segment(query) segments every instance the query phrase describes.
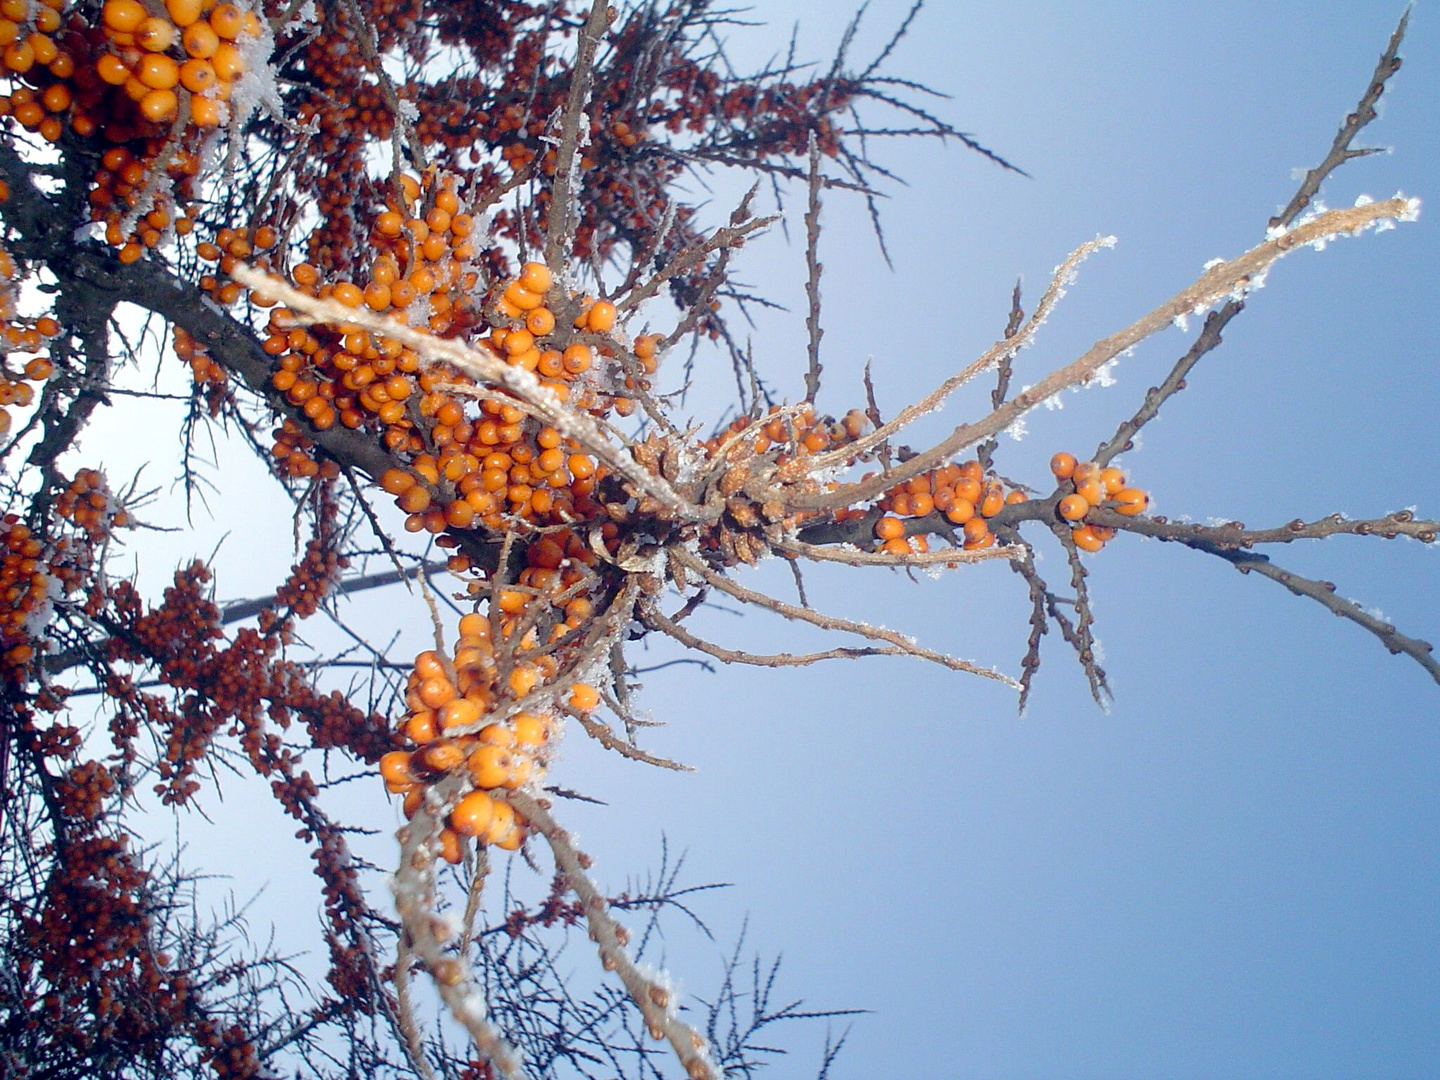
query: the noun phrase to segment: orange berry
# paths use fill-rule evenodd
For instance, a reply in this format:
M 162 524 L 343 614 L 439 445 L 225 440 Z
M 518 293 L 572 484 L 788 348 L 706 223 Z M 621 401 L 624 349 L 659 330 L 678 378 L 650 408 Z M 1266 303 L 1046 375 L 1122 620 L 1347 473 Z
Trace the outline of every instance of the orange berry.
M 1074 472 L 1077 462 L 1073 454 L 1061 451 L 1055 454 L 1052 458 L 1050 464 L 1051 471 L 1058 479 L 1069 479 Z
M 1101 550 L 1105 542 L 1093 527 L 1088 525 L 1082 525 L 1071 530 L 1071 537 L 1076 546 L 1082 550 L 1089 552 L 1097 552 Z
M 161 53 L 148 53 L 142 58 L 136 73 L 141 82 L 153 89 L 168 89 L 175 86 L 179 80 L 179 65 L 170 57 Z
M 240 77 L 246 70 L 245 61 L 239 49 L 229 41 L 221 41 L 210 59 L 218 77 L 222 83 L 229 83 Z
M 538 670 L 534 665 L 521 663 L 516 665 L 512 668 L 507 681 L 510 690 L 514 697 L 520 698 L 531 692 L 538 683 L 540 678 Z
M 187 27 L 196 22 L 199 18 L 203 11 L 203 0 L 166 0 L 165 6 L 170 17 L 177 26 Z
M 495 802 L 490 796 L 480 791 L 472 791 L 458 801 L 450 816 L 450 827 L 459 835 L 472 837 L 479 836 L 487 830 L 494 814 Z
M 465 759 L 465 752 L 457 741 L 445 740 L 431 743 L 421 752 L 424 763 L 427 768 L 439 773 L 446 773 L 458 767 Z
M 506 802 L 496 800 L 492 819 L 483 838 L 483 842 L 499 846 L 510 842 L 519 832 L 515 810 Z
M 578 683 L 572 685 L 569 701 L 570 706 L 576 710 L 588 712 L 597 707 L 600 701 L 600 695 L 598 689 L 590 684 Z
M 461 617 L 459 624 L 459 632 L 462 637 L 484 639 L 488 640 L 490 636 L 490 624 L 488 619 L 478 613 L 472 612 Z
M 411 752 L 401 750 L 387 753 L 380 758 L 379 767 L 382 778 L 390 784 L 415 783 L 418 779 L 411 765 Z
M 169 118 L 175 114 L 178 104 L 178 98 L 172 89 L 152 89 L 140 100 L 140 107 L 143 114 L 151 121 L 159 122 Z
M 505 746 L 488 743 L 483 743 L 472 751 L 467 760 L 468 767 L 478 786 L 482 788 L 491 789 L 502 787 L 509 776 L 513 767 L 513 755 L 511 750 Z
M 181 65 L 179 71 L 180 83 L 193 93 L 200 94 L 207 90 L 215 84 L 216 78 L 213 66 L 206 60 L 191 58 Z M 194 104 L 192 100 L 192 114 L 194 110 Z
M 106 53 L 97 60 L 97 73 L 103 82 L 112 86 L 122 86 L 130 76 L 129 70 L 119 56 L 112 53 Z
M 511 720 L 516 742 L 522 745 L 541 746 L 548 740 L 550 732 L 550 723 L 548 718 L 530 713 L 518 713 Z
M 437 710 L 460 695 L 449 679 L 443 676 L 432 676 L 423 680 L 419 688 L 420 700 L 429 708 Z
M 405 721 L 404 732 L 407 738 L 418 745 L 423 745 L 433 741 L 438 735 L 438 730 L 436 713 L 428 708 L 414 713 Z
M 126 33 L 134 32 L 148 16 L 145 6 L 137 0 L 106 0 L 102 12 L 102 19 L 106 27 L 117 32 Z
M 1136 488 L 1121 488 L 1113 494 L 1114 500 L 1119 504 L 1115 508 L 1119 513 L 1129 516 L 1134 516 L 1144 512 L 1148 505 L 1148 494 L 1144 490 Z
M 136 44 L 146 51 L 159 53 L 165 51 L 175 42 L 177 35 L 175 26 L 169 19 L 150 17 L 143 20 L 135 32 Z
M 73 96 L 68 86 L 64 82 L 51 84 L 42 95 L 42 103 L 47 110 L 53 113 L 59 113 L 64 111 L 70 106 Z
M 478 737 L 480 743 L 505 748 L 512 748 L 516 742 L 516 737 L 511 730 L 499 724 L 491 723 L 480 730 Z
M 440 856 L 453 865 L 459 864 L 463 858 L 463 852 L 459 837 L 452 829 L 446 827 L 441 829 L 440 836 Z
M 1077 521 L 1084 517 L 1090 508 L 1088 501 L 1082 496 L 1078 494 L 1070 494 L 1061 499 L 1058 508 L 1061 517 L 1070 521 Z
M 986 489 L 979 510 L 983 517 L 992 517 L 999 513 L 1004 505 L 1003 487 L 996 483 L 991 483 Z
M 503 299 L 522 312 L 529 311 L 541 306 L 544 297 L 540 294 L 526 289 L 517 283 L 513 283 L 504 290 Z
M 218 5 L 210 12 L 209 21 L 211 26 L 219 36 L 232 41 L 237 38 L 242 28 L 244 20 L 242 11 L 234 4 L 226 2 Z
M 182 31 L 182 45 L 189 56 L 201 59 L 209 59 L 214 57 L 220 44 L 220 39 L 208 23 L 193 21 Z
M 614 303 L 602 300 L 597 302 L 591 307 L 587 317 L 587 324 L 589 329 L 596 332 L 607 332 L 614 327 L 617 313 Z
M 954 524 L 963 525 L 976 516 L 975 506 L 970 500 L 956 497 L 949 509 L 944 512 L 947 520 Z
M 546 264 L 536 262 L 528 262 L 523 266 L 519 279 L 519 283 L 524 289 L 543 296 L 550 288 L 553 283 L 553 275 Z
M 1098 478 L 1104 489 L 1106 494 L 1112 496 L 1126 486 L 1124 472 L 1117 467 L 1107 467 L 1100 471 Z
M 442 731 L 447 731 L 459 727 L 473 725 L 481 719 L 481 709 L 479 703 L 467 698 L 458 698 L 445 704 L 439 709 L 438 716 Z
M 542 337 L 552 332 L 555 325 L 554 315 L 549 309 L 542 306 L 531 310 L 526 317 L 526 327 L 529 332 L 536 337 Z
M 562 360 L 565 370 L 572 374 L 579 374 L 589 369 L 592 363 L 592 352 L 589 346 L 577 343 L 567 347 L 562 354 Z
M 1097 506 L 1105 500 L 1105 491 L 1103 486 L 1096 475 L 1092 474 L 1090 477 L 1076 483 L 1076 493 L 1082 497 L 1092 506 Z
M 904 522 L 897 517 L 887 516 L 878 520 L 874 527 L 875 536 L 882 540 L 889 540 L 903 537 L 905 530 Z

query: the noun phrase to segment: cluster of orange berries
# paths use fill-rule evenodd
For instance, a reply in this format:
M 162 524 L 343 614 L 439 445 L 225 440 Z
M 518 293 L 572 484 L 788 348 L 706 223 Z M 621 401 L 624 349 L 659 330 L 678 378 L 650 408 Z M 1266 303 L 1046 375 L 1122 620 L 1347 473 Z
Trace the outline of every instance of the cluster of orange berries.
M 12 513 L 6 516 L 0 536 L 0 621 L 0 647 L 3 651 L 3 670 L 6 679 L 19 681 L 26 677 L 27 667 L 36 655 L 35 644 L 49 617 L 47 606 L 50 600 L 51 580 L 43 557 L 45 545 Z
M 1098 552 L 1114 535 L 1115 530 L 1082 521 L 1090 509 L 1109 502 L 1118 513 L 1130 516 L 1138 515 L 1148 507 L 1149 494 L 1141 489 L 1129 486 L 1123 471 L 1113 466 L 1104 468 L 1093 462 L 1078 462 L 1074 455 L 1061 451 L 1051 458 L 1051 470 L 1060 482 L 1069 481 L 1074 490 L 1061 498 L 1057 509 L 1062 518 L 1074 524 L 1070 533 L 1077 547 L 1089 552 Z
M 199 128 L 214 128 L 227 120 L 226 104 L 236 80 L 245 72 L 244 42 L 260 37 L 264 27 L 256 13 L 229 2 L 215 4 L 204 0 L 165 0 L 166 17 L 154 15 L 140 0 L 106 0 L 102 12 L 102 27 L 111 50 L 99 55 L 95 68 L 102 82 L 122 89 L 148 121 L 162 123 L 176 118 L 183 97 L 188 104 L 189 122 Z
M 405 814 L 412 817 L 422 804 L 430 784 L 464 769 L 475 788 L 456 802 L 440 835 L 441 855 L 453 864 L 461 860 L 463 838 L 513 851 L 524 842 L 527 824 L 504 799 L 492 793 L 520 788 L 542 776 L 551 756 L 558 723 L 554 709 L 544 706 L 512 713 L 502 722 L 484 722 L 501 701 L 520 702 L 558 673 L 558 664 L 550 652 L 512 663 L 502 683 L 499 679 L 490 618 L 475 612 L 461 618 L 457 644 L 449 661 L 433 650 L 419 653 L 406 685 L 407 714 L 399 732 L 412 749 L 395 750 L 382 756 L 379 767 L 389 793 L 402 795 Z M 526 608 L 537 599 L 530 591 L 503 590 L 499 600 L 501 634 L 513 635 Z M 599 693 L 591 685 L 579 683 L 570 686 L 569 707 L 587 712 L 599 703 Z M 571 600 L 574 621 L 557 627 L 562 636 L 591 616 L 588 601 Z M 532 626 L 521 646 L 533 652 L 539 638 Z
M 73 93 L 68 81 L 76 71 L 73 56 L 57 42 L 56 37 L 62 29 L 64 0 L 3 0 L 0 5 L 0 75 L 30 80 L 35 86 L 16 86 L 8 95 L 0 96 L 0 115 L 10 115 L 27 130 L 37 131 L 49 142 L 57 142 L 63 131 L 62 117 L 72 107 Z M 94 122 L 82 118 L 75 126 L 82 135 L 94 132 Z
M 459 333 L 480 321 L 470 297 L 480 278 L 473 264 L 477 253 L 472 239 L 475 223 L 456 191 L 453 177 L 428 169 L 419 180 L 407 174 L 401 175 L 398 200 L 393 192 L 374 221 L 368 238 L 373 256 L 368 267 L 368 282 L 337 281 L 320 285 L 318 265 L 324 265 L 312 236 L 312 264 L 301 264 L 291 273 L 298 288 L 355 308 L 367 307 L 374 312 L 396 311 L 412 324 L 426 323 L 434 333 Z
M 312 452 L 314 444 L 303 432 L 296 421 L 286 418 L 272 433 L 274 440 L 271 451 L 280 475 L 304 479 L 318 476 L 329 481 L 339 476 L 339 468 L 336 462 L 328 458 L 321 461 L 316 460 Z
M 13 422 L 8 406 L 28 407 L 35 398 L 35 386 L 53 374 L 53 364 L 49 356 L 40 352 L 45 340 L 60 334 L 60 324 L 48 315 L 34 320 L 21 320 L 16 315 L 16 265 L 7 251 L 0 247 L 0 336 L 4 342 L 7 362 L 12 352 L 39 352 L 16 371 L 6 364 L 0 364 L 0 437 L 9 432 Z M 1 203 L 8 192 L 0 191 Z
M 474 384 L 468 377 L 432 369 L 421 373 L 418 354 L 390 337 L 352 325 L 298 327 L 286 309 L 274 308 L 263 347 L 276 361 L 271 383 L 319 432 L 338 424 L 350 428 L 375 427 L 387 449 L 409 463 L 386 471 L 379 481 L 407 515 L 406 529 L 433 533 L 484 526 L 502 528 L 506 514 L 544 525 L 561 525 L 597 515 L 601 509 L 591 496 L 607 471 L 575 441 L 529 420 L 513 401 L 498 391 L 479 398 L 477 415 L 460 387 Z M 291 271 L 297 287 L 310 294 L 413 322 L 423 318 L 432 333 L 457 334 L 481 325 L 482 313 L 471 308 L 469 297 L 478 281 L 469 237 L 473 226 L 449 180 L 429 171 L 422 180 L 400 178 L 408 219 L 393 203 L 378 216 L 372 237 L 379 252 L 364 285 L 346 280 L 321 284 L 319 270 L 306 262 Z M 532 261 L 499 290 L 484 321 L 494 326 L 476 342 L 509 364 L 531 371 L 557 396 L 591 412 L 628 414 L 634 407 L 630 397 L 604 394 L 587 372 L 597 371 L 597 355 L 614 355 L 622 346 L 610 336 L 618 313 L 610 301 L 580 299 L 566 332 L 557 331 L 557 317 L 546 302 L 554 280 L 547 266 Z M 286 421 L 274 447 L 292 476 L 312 475 L 317 468 L 302 426 Z M 273 243 L 273 230 L 261 227 L 251 239 L 233 230 L 228 244 L 200 245 L 201 257 L 218 258 L 222 275 L 248 253 Z M 628 347 L 639 367 L 613 377 L 634 387 L 657 369 L 660 336 L 641 334 Z M 228 282 L 215 295 L 224 303 L 238 298 L 238 287 Z
M 877 505 L 886 514 L 875 523 L 874 530 L 882 551 L 891 555 L 929 551 L 928 538 L 922 535 L 907 536 L 904 518 L 924 518 L 938 511 L 950 523 L 962 529 L 964 550 L 976 550 L 992 546 L 997 540 L 988 523 L 1007 505 L 1028 501 L 1026 493 L 1018 489 L 1007 490 L 1005 484 L 993 475 L 988 477 L 980 460 L 971 460 L 961 463 L 953 462 L 911 479 L 888 490 Z M 863 517 L 864 511 L 850 510 L 843 516 Z
M 859 409 L 849 411 L 839 422 L 817 417 L 811 405 L 798 406 L 789 417 L 781 415 L 781 406 L 772 406 L 767 419 L 755 420 L 747 416 L 738 417 L 719 433 L 700 444 L 707 455 L 714 458 L 724 447 L 735 445 L 734 436 L 755 427 L 754 441 L 747 447 L 757 454 L 766 453 L 774 447 L 784 448 L 776 460 L 781 465 L 794 457 L 815 454 L 837 448 L 855 440 L 867 430 L 869 420 Z
M 193 382 L 198 385 L 217 385 L 225 383 L 227 377 L 224 369 L 213 360 L 203 346 L 196 342 L 190 334 L 178 325 L 173 327 L 172 340 L 172 347 L 176 355 L 191 368 Z
M 279 239 L 277 231 L 270 225 L 262 225 L 254 229 L 225 227 L 219 230 L 213 243 L 205 240 L 197 245 L 196 254 L 200 259 L 210 262 L 219 262 L 220 275 L 228 275 L 235 265 L 273 247 Z M 201 288 L 210 293 L 219 303 L 228 305 L 239 301 L 243 291 L 234 281 L 221 281 L 215 274 L 204 274 L 200 280 Z M 268 307 L 274 304 L 261 295 L 251 298 L 257 306 Z M 268 268 L 268 263 L 262 261 L 262 268 Z
M 193 218 L 176 210 L 176 197 L 188 198 L 200 169 L 200 154 L 192 151 L 176 151 L 164 164 L 166 184 L 154 184 L 153 171 L 161 166 L 158 160 L 165 146 L 163 138 L 146 139 L 139 157 L 125 146 L 112 146 L 103 155 L 89 194 L 92 220 L 105 223 L 105 242 L 119 249 L 117 258 L 127 264 L 138 261 L 147 249 L 157 248 L 172 225 L 178 235 L 188 235 L 193 229 Z M 138 212 L 142 199 L 149 201 L 149 210 L 137 216 L 128 232 L 125 226 L 127 215 Z
M 106 241 L 119 249 L 122 262 L 138 261 L 146 248 L 156 247 L 171 226 L 182 236 L 193 228 L 193 219 L 177 210 L 176 198 L 189 199 L 200 166 L 201 144 L 207 133 L 225 123 L 234 86 L 247 69 L 246 51 L 267 32 L 258 14 L 234 3 L 211 0 L 166 0 L 160 16 L 138 0 L 106 0 L 102 10 L 94 63 L 83 73 L 101 94 L 111 87 L 118 91 L 100 106 L 108 137 L 120 143 L 128 132 L 124 124 L 115 122 L 128 108 L 119 102 L 133 102 L 136 115 L 134 134 L 147 137 L 138 155 L 123 145 L 110 148 L 103 159 L 91 193 L 94 219 L 106 223 Z M 188 122 L 178 133 L 171 126 L 183 114 Z
M 104 541 L 113 528 L 129 526 L 130 518 L 128 512 L 118 504 L 109 491 L 102 474 L 95 469 L 81 469 L 56 499 L 55 510 L 58 515 L 83 531 L 92 542 Z
M 53 507 L 58 521 L 70 523 L 75 534 L 56 536 L 47 544 L 13 513 L 0 520 L 0 622 L 0 649 L 4 678 L 22 682 L 30 676 L 28 665 L 32 662 L 52 616 L 54 601 L 74 594 L 83 587 L 94 561 L 94 548 L 108 539 L 113 529 L 131 524 L 129 513 L 110 495 L 103 477 L 97 470 L 83 469 L 57 494 Z

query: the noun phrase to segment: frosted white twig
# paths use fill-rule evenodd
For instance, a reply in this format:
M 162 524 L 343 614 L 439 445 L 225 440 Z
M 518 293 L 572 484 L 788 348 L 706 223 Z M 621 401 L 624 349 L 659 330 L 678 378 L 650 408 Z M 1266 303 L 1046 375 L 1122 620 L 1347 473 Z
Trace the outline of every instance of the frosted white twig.
M 399 341 L 432 363 L 445 363 L 483 383 L 503 389 L 526 403 L 534 414 L 565 437 L 576 439 L 642 493 L 656 500 L 675 517 L 687 520 L 703 520 L 706 513 L 683 498 L 661 477 L 650 472 L 607 438 L 597 423 L 585 413 L 568 406 L 533 373 L 454 340 L 442 339 L 366 309 L 347 307 L 334 300 L 311 297 L 279 279 L 242 264 L 235 267 L 230 276 L 245 286 L 274 297 L 304 320 L 358 326 Z
M 833 509 L 872 499 L 887 488 L 935 468 L 970 445 L 1006 429 L 1021 415 L 1066 388 L 1090 380 L 1101 367 L 1148 337 L 1171 326 L 1177 315 L 1213 305 L 1245 290 L 1272 265 L 1293 250 L 1321 239 L 1359 232 L 1384 220 L 1411 221 L 1419 214 L 1419 200 L 1397 196 L 1382 202 L 1326 212 L 1271 238 L 1233 260 L 1212 267 L 1193 284 L 1124 329 L 1096 343 L 1078 359 L 1057 370 L 978 421 L 957 427 L 949 437 L 886 473 L 825 492 L 798 492 L 789 500 L 796 509 Z M 968 376 L 1010 341 L 1002 342 L 935 393 L 866 439 L 813 459 L 816 469 L 835 462 L 835 457 L 849 458 L 878 436 L 898 428 L 902 417 L 936 406 L 948 386 Z

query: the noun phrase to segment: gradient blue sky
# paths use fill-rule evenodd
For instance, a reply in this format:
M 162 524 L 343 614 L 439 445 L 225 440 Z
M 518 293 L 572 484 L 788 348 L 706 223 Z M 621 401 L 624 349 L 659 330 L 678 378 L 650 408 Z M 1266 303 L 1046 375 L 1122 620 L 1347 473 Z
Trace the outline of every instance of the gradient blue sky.
M 1088 562 L 1115 707 L 1103 714 L 1054 633 L 1025 718 L 1003 688 L 906 661 L 880 660 L 799 671 L 669 669 L 647 676 L 643 704 L 666 723 L 649 745 L 698 766 L 693 775 L 656 774 L 572 739 L 554 778 L 611 804 L 569 811 L 608 886 L 655 862 L 662 832 L 687 851 L 695 879 L 736 883 L 701 904 L 719 943 L 676 931 L 665 959 L 685 988 L 705 994 L 747 912 L 751 946 L 786 956 L 780 987 L 818 1007 L 864 1007 L 833 1077 L 1422 1077 L 1440 1074 L 1440 689 L 1417 666 L 1316 607 L 1193 551 L 1123 537 Z M 938 382 L 998 336 L 1017 275 L 1032 300 L 1067 251 L 1100 232 L 1119 236 L 1118 248 L 1094 257 L 1016 373 L 1027 384 L 1190 283 L 1207 260 L 1252 247 L 1357 98 L 1401 10 L 1397 3 L 931 4 L 889 65 L 952 96 L 933 110 L 1028 170 L 1032 180 L 1006 173 L 953 145 L 896 140 L 875 155 L 902 176 L 881 211 L 896 271 L 886 270 L 858 200 L 830 197 L 824 214 L 825 408 L 839 413 L 861 401 L 860 368 L 873 356 L 880 404 L 888 414 Z M 1350 164 L 1322 193 L 1332 207 L 1402 191 L 1429 201 L 1419 223 L 1287 258 L 1124 463 L 1165 514 L 1269 524 L 1338 511 L 1368 517 L 1410 505 L 1440 515 L 1436 459 L 1440 153 L 1440 37 L 1427 4 L 1414 15 L 1405 62 L 1367 139 L 1396 151 Z M 1026 636 L 1024 587 L 1002 564 L 914 582 L 888 571 L 815 570 L 806 579 L 816 606 L 901 628 L 930 645 L 1016 672 Z M 1420 637 L 1440 638 L 1440 553 L 1410 542 L 1340 539 L 1277 553 L 1287 567 L 1324 578 Z M 1064 410 L 1034 413 L 1025 440 L 1000 445 L 1000 471 L 1038 484 L 1055 449 L 1086 453 L 1109 434 L 1191 340 L 1173 330 L 1120 364 L 1114 387 L 1067 396 Z M 194 842 L 191 861 L 217 870 L 242 857 L 241 893 L 268 882 L 256 918 L 280 916 L 282 944 L 308 938 L 317 904 L 302 852 L 288 866 L 268 827 L 291 830 L 260 805 Z M 268 588 L 288 557 L 288 537 L 260 527 L 269 496 L 239 453 L 221 447 L 219 466 L 254 516 L 236 524 L 226 502 L 143 559 L 207 553 L 223 532 L 221 593 L 238 597 Z M 777 234 L 746 249 L 738 276 L 793 310 L 756 316 L 755 353 L 774 384 L 798 397 L 803 369 L 803 252 Z M 815 1 L 759 5 L 771 29 L 736 29 L 733 53 L 742 66 L 780 50 L 798 18 L 801 54 L 829 55 L 849 8 Z M 714 611 L 696 618 L 697 631 L 754 650 L 798 648 L 816 639 L 775 621 Z M 356 601 L 386 638 L 389 626 L 424 647 L 424 608 L 395 593 Z M 854 51 L 868 60 L 909 6 L 874 0 Z M 811 1076 L 824 1031 L 797 1031 L 773 1076 Z M 981 409 L 989 386 L 958 398 L 915 441 Z M 708 420 L 731 391 L 727 374 L 699 387 L 695 416 Z M 792 596 L 789 575 L 771 563 L 744 580 Z M 717 222 L 742 185 L 713 177 Z M 1058 548 L 1042 543 L 1041 572 L 1063 578 Z M 124 456 L 101 419 L 87 436 Z M 379 791 L 345 796 L 374 816 Z

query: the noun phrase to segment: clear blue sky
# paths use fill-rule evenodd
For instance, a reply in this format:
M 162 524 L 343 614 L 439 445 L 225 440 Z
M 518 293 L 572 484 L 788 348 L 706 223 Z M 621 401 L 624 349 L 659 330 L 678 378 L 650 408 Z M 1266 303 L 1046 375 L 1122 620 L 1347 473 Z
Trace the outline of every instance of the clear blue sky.
M 572 739 L 554 779 L 611 803 L 569 811 L 608 886 L 654 862 L 662 831 L 688 852 L 695 879 L 736 883 L 702 904 L 720 944 L 673 933 L 666 961 L 685 988 L 704 994 L 747 911 L 752 945 L 786 957 L 781 987 L 819 1007 L 864 1007 L 834 1077 L 1425 1077 L 1440 1071 L 1440 816 L 1440 689 L 1417 666 L 1314 606 L 1193 551 L 1122 538 L 1088 562 L 1115 707 L 1102 714 L 1054 633 L 1026 717 L 1002 688 L 913 663 L 882 659 L 797 672 L 673 668 L 647 677 L 643 704 L 667 724 L 650 745 L 697 766 L 694 775 L 655 774 Z M 870 356 L 886 413 L 928 389 L 999 335 L 1017 275 L 1032 299 L 1068 250 L 1099 233 L 1117 234 L 1120 246 L 1093 259 L 1016 373 L 1028 384 L 1194 280 L 1206 260 L 1250 248 L 1356 100 L 1401 10 L 1393 3 L 935 4 L 922 13 L 889 67 L 952 95 L 933 110 L 1029 171 L 1020 179 L 952 146 L 896 141 L 875 155 L 905 178 L 882 207 L 895 273 L 881 262 L 862 204 L 835 196 L 825 209 L 825 408 L 839 413 L 860 402 L 860 369 Z M 1332 207 L 1400 191 L 1429 200 L 1420 223 L 1288 258 L 1124 463 L 1169 516 L 1237 518 L 1255 526 L 1336 512 L 1369 517 L 1410 505 L 1440 516 L 1435 450 L 1440 188 L 1440 36 L 1428 5 L 1415 14 L 1405 62 L 1367 139 L 1396 151 L 1351 164 L 1322 193 Z M 902 628 L 927 644 L 1015 672 L 1024 649 L 1026 598 L 1018 577 L 996 564 L 917 583 L 889 571 L 813 571 L 806 579 L 816 606 Z M 1277 553 L 1423 637 L 1440 638 L 1440 553 L 1403 541 L 1340 539 Z M 1150 342 L 1119 366 L 1115 387 L 1068 396 L 1064 410 L 1032 415 L 1027 438 L 1000 446 L 1001 471 L 1038 484 L 1054 450 L 1092 451 L 1190 342 L 1176 330 Z M 238 892 L 271 883 L 256 918 L 282 912 L 281 944 L 309 938 L 317 905 L 303 852 L 289 874 L 257 817 L 192 846 L 192 862 L 220 870 L 234 851 L 254 861 Z M 227 527 L 220 589 L 238 597 L 270 586 L 288 557 L 288 537 L 228 519 L 220 502 L 216 522 L 164 542 L 203 555 Z M 801 53 L 824 57 L 838 39 L 847 6 L 814 1 L 760 5 L 772 28 L 736 31 L 735 57 L 763 61 L 799 18 Z M 801 310 L 802 251 L 777 236 L 746 249 L 739 276 Z M 773 380 L 799 396 L 805 331 L 794 313 L 757 317 L 755 353 Z M 707 611 L 695 627 L 727 644 L 778 650 L 813 640 L 782 624 Z M 423 607 L 400 593 L 359 602 L 380 625 L 425 640 Z M 909 5 L 874 0 L 855 51 L 868 59 Z M 824 1031 L 799 1031 L 773 1076 L 810 1076 Z M 932 434 L 983 407 L 978 391 L 925 429 Z M 746 579 L 790 596 L 789 575 L 769 566 Z M 719 176 L 713 215 L 719 221 L 739 183 Z M 1044 544 L 1041 570 L 1063 584 L 1058 549 Z M 376 789 L 352 799 L 390 828 Z M 710 408 L 730 387 L 723 377 L 693 398 Z

